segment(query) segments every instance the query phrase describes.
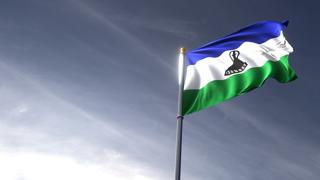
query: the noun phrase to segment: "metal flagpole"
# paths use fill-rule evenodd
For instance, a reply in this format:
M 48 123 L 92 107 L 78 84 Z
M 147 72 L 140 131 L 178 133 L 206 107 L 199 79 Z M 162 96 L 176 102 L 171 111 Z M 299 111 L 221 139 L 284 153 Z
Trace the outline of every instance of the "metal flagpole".
M 179 87 L 178 102 L 177 121 L 176 148 L 176 161 L 175 176 L 175 180 L 180 180 L 181 172 L 181 159 L 182 143 L 182 139 L 183 121 L 184 117 L 182 115 L 182 95 L 184 86 L 185 76 L 185 55 L 186 49 L 184 48 L 180 48 L 179 61 L 179 68 Z

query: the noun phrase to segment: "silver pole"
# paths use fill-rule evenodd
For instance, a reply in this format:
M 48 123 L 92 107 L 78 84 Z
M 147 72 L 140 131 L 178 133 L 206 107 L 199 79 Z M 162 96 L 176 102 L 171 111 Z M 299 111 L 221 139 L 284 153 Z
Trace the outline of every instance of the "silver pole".
M 182 139 L 183 121 L 184 117 L 182 115 L 182 95 L 184 86 L 185 76 L 185 55 L 186 49 L 184 48 L 180 48 L 179 61 L 179 87 L 178 102 L 177 121 L 177 125 L 176 144 L 176 161 L 175 176 L 175 180 L 180 180 L 181 174 L 181 159 L 182 143 Z

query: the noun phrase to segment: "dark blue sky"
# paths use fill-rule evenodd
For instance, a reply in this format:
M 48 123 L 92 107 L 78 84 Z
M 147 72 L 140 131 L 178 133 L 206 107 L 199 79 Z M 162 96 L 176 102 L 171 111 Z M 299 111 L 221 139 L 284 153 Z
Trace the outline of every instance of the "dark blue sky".
M 320 175 L 320 136 L 319 105 L 320 97 L 318 49 L 319 35 L 319 3 L 315 1 L 282 1 L 278 0 L 258 1 L 251 0 L 197 1 L 159 1 L 141 0 L 131 1 L 107 0 L 103 1 L 93 0 L 57 0 L 53 1 L 35 0 L 24 1 L 12 0 L 2 0 L 0 7 L 0 169 L 6 169 L 6 173 L 0 173 L 0 179 L 13 180 L 89 179 L 96 180 L 104 179 L 117 180 L 159 180 L 174 179 L 174 165 L 177 95 L 177 65 L 178 49 L 182 46 L 191 49 L 235 31 L 249 24 L 262 20 L 290 20 L 289 26 L 285 31 L 285 36 L 295 50 L 290 56 L 290 63 L 296 71 L 299 78 L 295 81 L 288 84 L 280 84 L 270 79 L 263 87 L 214 107 L 185 117 L 182 168 L 182 180 L 257 180 L 281 179 L 286 180 L 317 180 Z

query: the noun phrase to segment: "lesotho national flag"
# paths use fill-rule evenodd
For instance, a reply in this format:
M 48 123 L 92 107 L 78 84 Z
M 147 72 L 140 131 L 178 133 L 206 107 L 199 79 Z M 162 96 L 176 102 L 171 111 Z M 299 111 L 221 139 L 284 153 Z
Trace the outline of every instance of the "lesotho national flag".
M 243 94 L 258 87 L 262 86 L 269 77 L 273 78 L 282 83 L 286 83 L 296 79 L 297 77 L 294 70 L 290 66 L 288 62 L 288 55 L 293 52 L 293 49 L 283 35 L 283 31 L 288 24 L 288 21 L 281 23 L 273 21 L 263 21 L 246 27 L 236 32 L 198 48 L 187 52 L 186 55 L 186 72 L 182 102 L 182 115 L 189 114 L 210 107 L 239 95 Z

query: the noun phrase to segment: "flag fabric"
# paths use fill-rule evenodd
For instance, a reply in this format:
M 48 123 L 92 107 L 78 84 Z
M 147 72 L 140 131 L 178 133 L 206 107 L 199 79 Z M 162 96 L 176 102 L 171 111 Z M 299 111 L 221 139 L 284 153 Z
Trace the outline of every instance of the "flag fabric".
M 295 71 L 290 66 L 288 62 L 288 55 L 293 52 L 293 49 L 283 35 L 283 31 L 288 24 L 288 21 L 281 23 L 273 21 L 263 21 L 246 27 L 236 32 L 215 41 L 209 43 L 199 48 L 186 52 L 186 65 L 187 63 L 182 102 L 182 114 L 184 115 L 199 111 L 245 93 L 263 85 L 268 78 L 273 78 L 282 83 L 287 83 L 297 78 Z

